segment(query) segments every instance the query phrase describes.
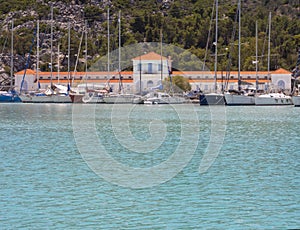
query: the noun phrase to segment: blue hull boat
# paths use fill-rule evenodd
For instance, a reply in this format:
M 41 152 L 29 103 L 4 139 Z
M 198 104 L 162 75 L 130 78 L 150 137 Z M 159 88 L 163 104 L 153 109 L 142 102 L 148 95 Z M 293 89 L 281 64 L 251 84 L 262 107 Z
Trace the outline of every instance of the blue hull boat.
M 0 103 L 4 102 L 8 103 L 15 102 L 22 102 L 20 98 L 16 92 L 2 92 L 4 93 L 0 93 Z

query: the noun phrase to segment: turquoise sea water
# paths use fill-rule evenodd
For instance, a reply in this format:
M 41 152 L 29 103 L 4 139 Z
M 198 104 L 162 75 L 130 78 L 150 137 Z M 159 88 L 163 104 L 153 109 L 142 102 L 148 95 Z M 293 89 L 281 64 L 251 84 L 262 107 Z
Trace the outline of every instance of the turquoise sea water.
M 300 109 L 292 107 L 228 107 L 224 108 L 187 105 L 167 106 L 89 105 L 19 104 L 0 104 L 0 205 L 0 229 L 291 229 L 300 228 Z M 117 161 L 132 168 L 145 168 L 154 167 L 171 158 L 173 153 L 182 145 L 181 156 L 193 152 L 190 160 L 185 167 L 167 181 L 154 186 L 134 189 L 124 185 L 122 180 L 132 180 L 126 173 L 120 180 L 110 181 L 95 170 L 86 160 L 86 156 L 78 146 L 86 150 L 95 148 L 94 142 L 88 139 L 90 131 L 95 133 L 102 148 Z M 203 173 L 199 173 L 199 166 L 207 151 L 209 144 L 217 140 L 211 134 L 218 136 L 220 150 L 211 161 L 212 165 Z M 155 175 L 157 181 L 165 175 L 163 171 L 154 171 L 148 177 Z M 118 174 L 114 167 L 106 164 L 107 173 Z M 141 185 L 146 181 L 137 177 L 131 184 Z M 182 122 L 190 132 L 182 134 Z M 179 159 L 173 164 L 174 168 L 183 163 Z M 192 119 L 194 112 L 197 116 L 197 122 Z M 223 127 L 226 129 L 222 140 Z M 137 146 L 144 141 L 145 145 Z M 75 132 L 81 132 L 77 137 Z

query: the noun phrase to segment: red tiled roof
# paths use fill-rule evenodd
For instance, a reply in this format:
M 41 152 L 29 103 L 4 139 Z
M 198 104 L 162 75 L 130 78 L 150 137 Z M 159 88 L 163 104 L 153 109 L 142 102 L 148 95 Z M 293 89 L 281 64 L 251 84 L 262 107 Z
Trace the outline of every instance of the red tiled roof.
M 26 71 L 26 75 L 27 74 L 35 75 L 36 73 L 36 71 L 29 69 L 27 69 Z M 22 70 L 16 73 L 14 74 L 19 75 L 24 75 L 25 70 Z
M 175 75 L 213 75 L 215 71 L 173 71 L 172 73 L 173 77 Z M 270 71 L 270 74 L 291 74 L 291 72 L 282 68 L 281 68 L 274 71 Z M 98 72 L 87 72 L 88 75 L 107 75 L 109 74 L 108 73 L 104 71 Z M 86 72 L 70 72 L 70 76 L 84 76 Z M 241 71 L 241 75 L 255 75 L 256 71 Z M 33 70 L 27 68 L 26 73 L 27 74 L 35 75 L 37 73 Z M 123 71 L 122 70 L 121 75 L 133 75 L 133 71 Z M 50 72 L 39 72 L 39 76 L 50 76 Z M 109 73 L 110 76 L 116 76 L 120 74 L 116 71 L 113 71 Z M 267 76 L 269 72 L 265 71 L 259 71 L 258 74 Z M 217 71 L 217 75 L 221 77 L 221 74 L 225 75 L 227 73 L 224 71 Z M 24 70 L 23 70 L 16 73 L 14 74 L 17 75 L 24 75 Z M 238 75 L 238 71 L 232 71 L 231 70 L 230 75 Z M 69 72 L 60 72 L 59 75 L 63 75 L 67 76 Z M 58 72 L 53 72 L 53 76 L 57 76 Z M 161 55 L 155 54 L 159 56 L 159 60 L 160 60 L 160 56 Z M 152 52 L 150 52 L 154 54 L 156 53 Z M 163 57 L 165 61 L 165 59 L 167 58 Z M 139 60 L 139 58 L 136 59 Z M 146 59 L 149 60 L 151 59 Z
M 150 52 L 148 53 L 134 58 L 131 60 L 167 60 L 167 58 L 158 54 L 154 52 Z

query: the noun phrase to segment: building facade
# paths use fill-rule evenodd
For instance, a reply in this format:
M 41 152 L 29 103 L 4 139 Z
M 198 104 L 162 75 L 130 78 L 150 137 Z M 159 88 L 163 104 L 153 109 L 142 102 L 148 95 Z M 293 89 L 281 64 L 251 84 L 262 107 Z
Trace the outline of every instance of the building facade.
M 172 68 L 172 62 L 170 57 L 165 57 L 153 52 L 148 53 L 134 58 L 132 60 L 133 71 L 111 72 L 52 72 L 37 72 L 29 69 L 21 71 L 15 74 L 15 87 L 17 91 L 32 91 L 38 89 L 45 89 L 52 84 L 70 85 L 71 87 L 75 87 L 79 86 L 91 88 L 101 88 L 109 86 L 115 93 L 121 90 L 125 92 L 136 93 L 143 91 L 149 91 L 161 85 L 163 80 L 170 76 L 183 76 L 188 79 L 193 90 L 200 90 L 207 93 L 214 91 L 215 81 L 215 75 L 213 71 L 170 71 Z M 281 68 L 269 73 L 266 71 L 260 71 L 256 74 L 255 71 L 240 71 L 242 88 L 256 87 L 256 76 L 257 76 L 259 89 L 265 90 L 269 88 L 277 90 L 287 91 L 291 91 L 291 72 Z M 232 71 L 228 74 L 224 71 L 218 71 L 216 81 L 218 91 L 225 89 L 238 89 L 238 71 Z

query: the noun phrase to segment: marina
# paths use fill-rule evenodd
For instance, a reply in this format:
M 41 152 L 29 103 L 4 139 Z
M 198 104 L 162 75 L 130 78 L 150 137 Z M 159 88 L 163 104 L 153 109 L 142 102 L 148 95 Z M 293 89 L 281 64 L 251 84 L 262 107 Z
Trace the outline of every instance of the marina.
M 154 229 L 300 229 L 300 115 L 300 37 L 299 4 L 295 1 L 228 1 L 180 0 L 140 1 L 47 1 L 19 0 L 15 1 L 0 1 L 1 18 L 0 41 L 1 48 L 0 57 L 0 229 Z

